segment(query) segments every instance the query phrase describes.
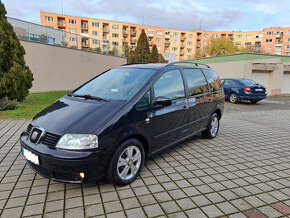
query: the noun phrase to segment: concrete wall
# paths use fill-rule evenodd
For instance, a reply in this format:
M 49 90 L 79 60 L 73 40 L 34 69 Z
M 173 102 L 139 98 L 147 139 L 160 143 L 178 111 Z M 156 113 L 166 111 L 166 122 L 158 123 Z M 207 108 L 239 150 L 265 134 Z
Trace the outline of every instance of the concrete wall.
M 33 86 L 30 91 L 33 92 L 41 92 L 63 90 L 71 90 L 76 88 L 85 82 L 108 69 L 116 67 L 126 63 L 126 59 L 124 58 L 114 56 L 98 54 L 95 53 L 72 49 L 25 41 L 20 41 L 26 52 L 25 59 L 26 63 L 30 68 L 34 76 Z

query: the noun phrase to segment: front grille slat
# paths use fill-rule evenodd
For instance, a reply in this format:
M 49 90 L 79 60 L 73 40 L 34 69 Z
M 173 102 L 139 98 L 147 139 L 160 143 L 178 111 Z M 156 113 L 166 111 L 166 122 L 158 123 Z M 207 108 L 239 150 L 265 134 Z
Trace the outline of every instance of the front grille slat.
M 54 148 L 58 142 L 61 137 L 62 136 L 52 133 L 46 132 L 43 137 L 42 136 L 41 142 L 49 147 Z M 27 135 L 29 135 L 30 134 L 33 127 L 33 125 L 29 124 L 26 131 Z

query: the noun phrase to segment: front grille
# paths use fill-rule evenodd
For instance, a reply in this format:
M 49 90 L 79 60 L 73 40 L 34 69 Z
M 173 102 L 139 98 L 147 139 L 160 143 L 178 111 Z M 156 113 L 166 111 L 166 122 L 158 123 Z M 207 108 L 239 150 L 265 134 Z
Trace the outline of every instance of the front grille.
M 43 176 L 47 178 L 52 179 L 60 180 L 70 182 L 79 182 L 83 180 L 79 177 L 79 173 L 72 173 L 57 171 L 47 169 L 40 166 L 32 163 L 33 162 L 27 161 L 28 165 L 38 173 Z
M 55 147 L 59 140 L 61 136 L 59 135 L 58 135 L 51 133 L 46 132 L 43 137 L 41 142 L 46 145 L 50 147 Z
M 58 142 L 61 137 L 60 135 L 55 134 L 47 132 L 46 132 L 42 138 L 40 142 L 46 145 L 51 148 L 54 148 Z M 26 131 L 26 134 L 29 136 L 33 127 L 33 125 L 29 124 Z

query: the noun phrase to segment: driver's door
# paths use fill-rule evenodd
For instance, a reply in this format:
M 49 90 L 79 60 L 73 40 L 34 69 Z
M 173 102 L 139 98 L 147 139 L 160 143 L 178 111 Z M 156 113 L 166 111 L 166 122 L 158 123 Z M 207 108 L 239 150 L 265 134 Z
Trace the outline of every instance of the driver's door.
M 188 123 L 188 101 L 185 94 L 184 83 L 183 79 L 179 70 L 171 70 L 164 73 L 156 82 L 153 86 L 154 98 L 155 99 L 158 97 L 163 96 L 168 98 L 172 100 L 172 104 L 168 106 L 154 105 L 151 110 L 150 119 L 150 124 L 152 136 L 152 150 L 153 152 L 180 139 L 189 134 L 189 128 L 186 124 Z

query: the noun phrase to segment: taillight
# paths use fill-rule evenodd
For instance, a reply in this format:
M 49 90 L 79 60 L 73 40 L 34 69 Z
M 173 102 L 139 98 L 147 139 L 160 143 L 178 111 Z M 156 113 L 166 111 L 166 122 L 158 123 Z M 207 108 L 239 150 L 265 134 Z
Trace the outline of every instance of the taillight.
M 245 89 L 244 87 L 244 92 L 247 92 L 245 93 L 251 92 L 251 88 L 250 87 L 246 87 Z

